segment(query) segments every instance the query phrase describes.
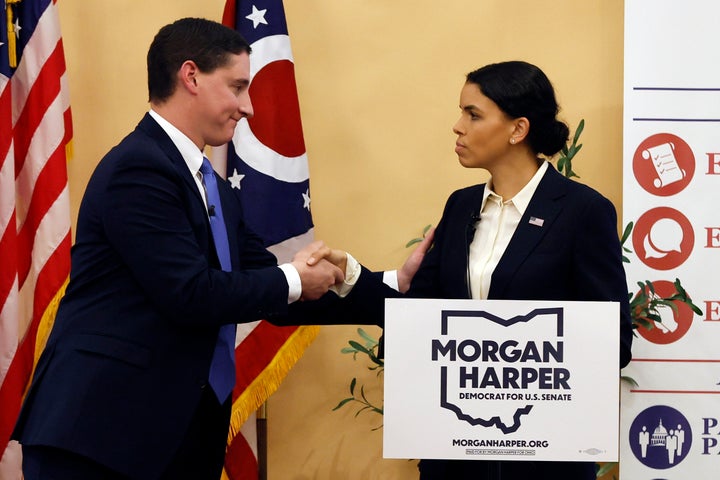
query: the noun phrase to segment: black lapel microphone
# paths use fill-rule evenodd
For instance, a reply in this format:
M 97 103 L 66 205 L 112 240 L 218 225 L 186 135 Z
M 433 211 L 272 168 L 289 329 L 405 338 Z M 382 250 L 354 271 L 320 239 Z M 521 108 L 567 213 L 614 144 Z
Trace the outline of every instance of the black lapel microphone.
M 208 208 L 208 214 L 210 217 L 214 217 L 215 215 L 215 206 L 213 205 L 209 205 Z

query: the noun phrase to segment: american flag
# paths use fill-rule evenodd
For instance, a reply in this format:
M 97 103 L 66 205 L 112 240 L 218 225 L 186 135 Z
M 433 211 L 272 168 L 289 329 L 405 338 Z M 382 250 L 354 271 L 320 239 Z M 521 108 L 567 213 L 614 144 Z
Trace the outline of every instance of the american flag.
M 531 216 L 529 220 L 529 223 L 536 226 L 541 227 L 542 227 L 544 223 L 544 219 L 532 216 Z
M 20 478 L 20 457 L 18 444 L 8 442 L 36 361 L 44 345 L 69 274 L 71 237 L 67 171 L 68 150 L 72 135 L 65 63 L 56 3 L 51 0 L 5 0 L 0 16 L 0 457 L 0 478 Z
M 297 250 L 312 241 L 313 225 L 311 216 L 308 165 L 302 130 L 291 49 L 282 0 L 257 0 L 253 1 L 227 0 L 222 23 L 241 32 L 253 49 L 250 59 L 251 76 L 250 93 L 256 116 L 238 123 L 233 140 L 228 147 L 227 162 L 227 178 L 242 196 L 246 221 L 282 263 L 289 261 Z M 258 478 L 257 447 L 253 413 L 275 391 L 286 374 L 317 334 L 318 327 L 275 327 L 264 321 L 238 327 L 236 352 L 237 380 L 233 396 L 233 413 L 223 476 L 234 480 Z

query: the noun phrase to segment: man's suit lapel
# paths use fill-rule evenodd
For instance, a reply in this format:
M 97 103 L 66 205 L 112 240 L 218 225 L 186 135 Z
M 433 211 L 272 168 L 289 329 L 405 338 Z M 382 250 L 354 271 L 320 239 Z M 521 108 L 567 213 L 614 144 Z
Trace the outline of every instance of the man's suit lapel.
M 526 259 L 533 251 L 547 232 L 553 227 L 554 222 L 562 208 L 562 202 L 558 201 L 566 194 L 565 179 L 550 164 L 548 169 L 539 184 L 509 244 L 493 274 L 488 298 L 503 298 L 504 292 L 518 270 Z
M 146 114 L 137 126 L 149 136 L 158 143 L 159 147 L 168 157 L 182 179 L 186 187 L 197 200 L 198 210 L 205 220 L 206 234 L 211 239 L 211 230 L 203 199 L 197 185 L 180 152 L 167 134 L 150 115 Z M 223 187 L 223 180 L 218 177 L 218 187 L 224 212 L 226 227 L 228 232 L 230 245 L 237 245 L 236 230 L 228 224 L 232 210 L 229 206 L 234 200 L 232 193 Z M 240 263 L 237 250 L 231 247 L 230 252 L 232 265 L 236 266 Z M 212 249 L 214 266 L 220 266 L 214 249 Z
M 153 118 L 148 114 L 145 115 L 138 125 L 138 128 L 142 130 L 155 141 L 157 142 L 161 150 L 167 155 L 175 169 L 176 169 L 188 188 L 194 193 L 198 201 L 202 204 L 203 200 L 195 182 L 180 152 L 167 134 Z

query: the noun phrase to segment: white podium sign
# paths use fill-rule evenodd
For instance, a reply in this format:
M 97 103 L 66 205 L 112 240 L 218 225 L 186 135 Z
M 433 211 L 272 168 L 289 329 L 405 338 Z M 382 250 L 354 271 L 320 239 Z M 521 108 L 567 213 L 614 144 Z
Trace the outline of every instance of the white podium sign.
M 619 409 L 619 306 L 611 302 L 572 302 L 473 300 L 389 299 L 386 303 L 384 338 L 385 342 L 384 458 L 426 458 L 494 460 L 618 461 Z

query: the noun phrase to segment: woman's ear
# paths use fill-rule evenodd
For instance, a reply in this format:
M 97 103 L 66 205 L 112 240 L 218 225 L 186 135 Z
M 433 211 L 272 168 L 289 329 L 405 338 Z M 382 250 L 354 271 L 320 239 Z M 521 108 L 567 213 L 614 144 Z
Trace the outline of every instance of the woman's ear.
M 529 120 L 525 117 L 520 117 L 513 120 L 513 130 L 511 136 L 510 143 L 515 144 L 521 143 L 527 136 L 529 134 L 530 124 Z

